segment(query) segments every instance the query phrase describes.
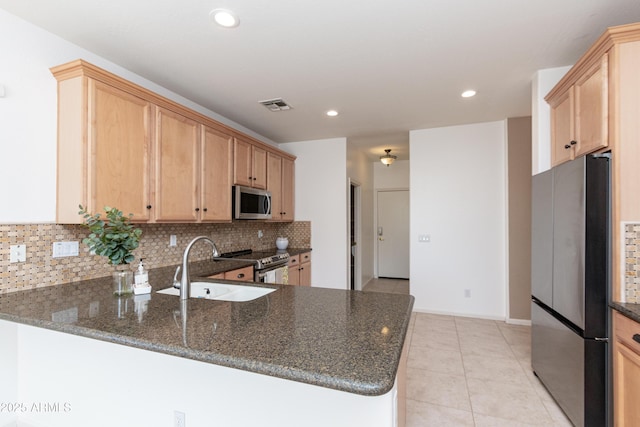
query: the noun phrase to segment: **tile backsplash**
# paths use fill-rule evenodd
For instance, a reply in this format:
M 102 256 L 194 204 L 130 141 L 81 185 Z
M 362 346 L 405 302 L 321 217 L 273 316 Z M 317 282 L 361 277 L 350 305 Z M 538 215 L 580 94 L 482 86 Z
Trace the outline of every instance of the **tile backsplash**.
M 625 281 L 624 302 L 631 303 L 640 303 L 640 224 L 625 224 Z
M 84 227 L 77 225 L 45 224 L 0 224 L 0 294 L 10 292 L 107 276 L 114 270 L 114 266 L 108 265 L 104 257 L 89 254 L 88 248 L 81 241 L 89 233 Z M 280 236 L 288 237 L 290 247 L 306 248 L 311 246 L 311 222 L 303 221 L 288 223 L 273 223 L 246 221 L 234 221 L 233 223 L 217 224 L 138 224 L 143 231 L 139 247 L 134 253 L 136 259 L 143 258 L 148 269 L 180 264 L 185 246 L 196 236 L 205 235 L 212 238 L 221 252 L 225 252 L 246 249 L 261 250 L 275 248 L 276 238 Z M 53 243 L 60 241 L 80 241 L 80 255 L 75 257 L 52 258 Z M 26 262 L 10 263 L 10 245 L 26 244 L 27 257 Z M 211 249 L 205 244 L 194 246 L 190 259 L 197 260 L 206 259 Z M 169 247 L 170 235 L 177 235 L 177 246 Z M 262 238 L 257 237 L 259 230 L 263 233 Z

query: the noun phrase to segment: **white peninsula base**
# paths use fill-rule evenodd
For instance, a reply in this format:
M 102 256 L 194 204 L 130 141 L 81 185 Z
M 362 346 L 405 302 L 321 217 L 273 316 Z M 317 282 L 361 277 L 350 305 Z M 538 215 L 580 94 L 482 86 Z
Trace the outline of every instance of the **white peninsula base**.
M 381 396 L 369 397 L 291 381 L 59 332 L 6 321 L 0 321 L 0 384 L 0 404 L 13 403 L 12 411 L 0 411 L 0 427 L 15 426 L 43 427 L 130 426 L 174 427 L 174 410 L 185 415 L 185 427 L 223 426 L 300 427 L 348 426 L 393 427 L 404 424 L 403 403 L 398 404 L 398 380 L 392 390 Z

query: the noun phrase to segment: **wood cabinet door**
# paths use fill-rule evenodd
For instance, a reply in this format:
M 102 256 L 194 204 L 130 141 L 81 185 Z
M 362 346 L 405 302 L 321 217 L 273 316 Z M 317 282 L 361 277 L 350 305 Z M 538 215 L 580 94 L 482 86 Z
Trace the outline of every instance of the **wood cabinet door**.
M 300 263 L 299 276 L 299 285 L 304 286 L 311 286 L 311 264 L 310 262 Z
M 132 212 L 134 221 L 148 221 L 151 216 L 147 207 L 150 203 L 150 132 L 151 106 L 149 102 L 102 83 L 88 79 L 88 149 L 86 172 L 87 194 L 86 202 L 90 212 L 104 214 L 104 206 L 119 208 L 126 215 Z M 72 208 L 77 209 L 77 205 Z
M 266 189 L 267 185 L 267 151 L 261 148 L 252 145 L 252 187 L 262 189 Z
M 236 138 L 234 140 L 234 155 L 233 178 L 234 185 L 251 186 L 253 182 L 252 169 L 252 145 L 246 141 Z
M 294 213 L 295 169 L 294 161 L 282 157 L 282 180 L 281 203 L 282 214 L 281 215 L 281 219 L 285 221 L 293 221 L 295 216 Z
M 155 191 L 154 216 L 157 221 L 196 221 L 198 217 L 199 201 L 197 196 L 198 192 L 198 149 L 200 138 L 200 127 L 198 123 L 174 112 L 157 107 L 156 121 L 155 150 Z
M 574 148 L 575 143 L 574 134 L 574 105 L 573 87 L 551 106 L 551 144 L 552 166 L 560 164 L 573 159 L 575 151 Z
M 233 280 L 251 282 L 253 281 L 253 266 L 248 266 L 243 268 L 229 271 L 224 273 L 224 280 Z
M 579 80 L 574 84 L 575 96 L 575 138 L 578 143 L 575 156 L 580 156 L 608 146 L 608 55 L 605 54 L 600 62 L 595 65 Z
M 202 134 L 201 155 L 200 195 L 201 199 L 200 206 L 200 219 L 204 221 L 231 221 L 232 217 L 231 196 L 231 177 L 233 140 L 231 136 L 205 126 L 203 126 Z
M 638 410 L 638 403 L 640 399 L 640 350 L 640 344 L 633 339 L 635 335 L 640 333 L 640 325 L 616 312 L 613 316 L 614 330 L 613 361 L 614 377 L 613 381 L 614 387 L 613 393 L 614 397 L 614 425 L 621 427 L 628 426 L 640 426 L 640 410 Z
M 288 285 L 300 285 L 300 264 L 299 259 L 300 261 L 299 254 L 294 256 L 290 257 L 288 264 Z
M 266 189 L 271 192 L 271 200 L 272 220 L 280 220 L 282 216 L 282 158 L 276 154 L 268 153 L 267 156 L 267 185 Z

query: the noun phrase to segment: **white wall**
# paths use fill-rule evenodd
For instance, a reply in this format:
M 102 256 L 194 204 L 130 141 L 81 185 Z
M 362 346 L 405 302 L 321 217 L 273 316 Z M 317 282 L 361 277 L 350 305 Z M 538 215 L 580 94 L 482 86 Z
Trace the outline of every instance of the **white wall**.
M 387 167 L 380 162 L 374 162 L 374 189 L 378 190 L 383 189 L 408 189 L 410 185 L 410 161 L 406 160 L 404 161 L 395 161 L 392 165 Z
M 505 121 L 410 131 L 411 229 L 411 292 L 416 298 L 414 310 L 501 319 L 505 318 L 506 266 L 506 146 Z M 430 235 L 431 243 L 419 243 L 417 237 L 422 234 Z M 470 289 L 471 297 L 465 299 L 464 290 Z
M 0 188 L 0 223 L 34 223 L 51 222 L 55 221 L 56 167 L 56 81 L 49 71 L 50 67 L 81 58 L 217 120 L 269 143 L 273 142 L 241 126 L 126 70 L 121 67 L 18 18 L 0 9 L 0 51 L 2 55 L 0 62 L 0 85 L 5 86 L 6 96 L 0 99 L 0 182 L 4 183 Z
M 347 206 L 347 191 L 346 138 L 329 139 L 279 144 L 281 149 L 297 156 L 295 171 L 295 211 L 296 221 L 311 221 L 312 271 L 312 285 L 315 286 L 344 289 L 348 288 L 347 255 L 347 223 L 348 219 Z
M 356 272 L 360 274 L 360 289 L 374 276 L 374 247 L 375 243 L 374 236 L 374 196 L 373 192 L 374 172 L 373 174 L 374 164 L 368 158 L 365 152 L 359 150 L 352 145 L 347 144 L 347 177 L 354 181 L 360 186 L 360 213 L 359 232 L 356 236 L 360 251 L 360 256 L 356 263 L 359 267 Z M 348 187 L 346 191 L 351 191 Z
M 569 70 L 572 66 L 566 66 L 557 68 L 540 70 L 534 75 L 532 82 L 532 176 L 551 168 L 550 136 L 550 108 L 544 98 L 557 83 Z

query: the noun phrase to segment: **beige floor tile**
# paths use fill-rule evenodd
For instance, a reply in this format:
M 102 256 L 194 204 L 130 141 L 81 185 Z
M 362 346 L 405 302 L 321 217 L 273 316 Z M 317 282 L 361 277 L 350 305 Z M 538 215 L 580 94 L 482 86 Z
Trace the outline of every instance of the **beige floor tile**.
M 515 359 L 515 356 L 506 342 L 501 338 L 496 338 L 473 336 L 466 336 L 459 334 L 460 348 L 463 355 L 474 355 L 500 358 Z
M 530 384 L 512 384 L 494 381 L 489 381 L 472 378 L 467 378 L 467 383 L 474 415 L 486 415 L 503 419 L 507 419 L 526 424 L 541 425 L 549 425 L 553 422 L 544 405 Z
M 463 355 L 463 362 L 464 368 L 467 378 L 473 378 L 481 380 L 494 381 L 531 386 L 528 378 L 519 362 L 514 359 L 472 355 Z
M 407 420 L 406 427 L 463 427 L 467 426 L 472 427 L 474 426 L 473 416 L 471 412 L 412 400 L 407 400 Z
M 457 333 L 456 325 L 454 321 L 450 319 L 442 317 L 434 317 L 418 316 L 415 321 L 415 325 L 417 329 L 426 331 L 437 332 Z
M 460 347 L 457 334 L 449 332 L 443 332 L 425 331 L 415 326 L 412 332 L 411 345 L 416 347 L 427 348 L 431 348 L 452 351 L 460 351 Z
M 543 400 L 543 404 L 547 410 L 551 417 L 554 422 L 554 426 L 572 427 L 573 425 L 570 420 L 569 420 L 561 409 L 555 402 L 551 400 L 552 401 Z
M 418 347 L 415 346 L 409 349 L 408 366 L 414 368 L 423 369 L 448 374 L 464 376 L 465 372 L 462 361 L 461 353 L 457 351 L 444 350 L 440 348 Z
M 530 346 L 531 340 L 531 336 L 529 331 L 523 330 L 519 328 L 507 327 L 500 327 L 499 329 L 508 344 L 512 345 L 516 345 L 529 344 Z
M 446 374 L 421 369 L 411 368 L 407 368 L 407 398 L 410 399 L 458 409 L 470 411 L 471 407 L 468 394 L 465 377 L 456 375 Z
M 533 425 L 542 425 L 544 426 L 555 427 L 555 423 L 551 421 L 547 424 L 534 424 L 524 423 L 517 421 L 508 419 L 504 419 L 485 415 L 478 414 L 474 414 L 475 427 L 530 427 Z

